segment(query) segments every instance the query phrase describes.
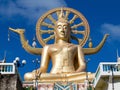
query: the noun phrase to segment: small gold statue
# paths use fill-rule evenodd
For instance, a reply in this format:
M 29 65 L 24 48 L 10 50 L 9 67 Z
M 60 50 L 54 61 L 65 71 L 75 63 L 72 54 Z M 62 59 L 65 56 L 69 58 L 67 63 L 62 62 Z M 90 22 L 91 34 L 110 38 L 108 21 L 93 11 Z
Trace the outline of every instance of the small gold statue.
M 58 19 L 56 22 L 48 13 L 43 16 L 42 19 L 47 17 L 53 22 L 55 26 L 54 27 L 50 24 L 47 24 L 40 19 L 37 26 L 37 32 L 36 32 L 39 42 L 44 46 L 43 49 L 39 48 L 35 48 L 31 47 L 25 39 L 24 36 L 24 30 L 20 29 L 16 29 L 8 28 L 11 30 L 16 33 L 20 34 L 22 44 L 24 49 L 29 52 L 33 54 L 38 54 L 38 55 L 42 54 L 41 64 L 39 69 L 32 71 L 34 72 L 27 73 L 25 74 L 24 79 L 27 81 L 31 81 L 36 79 L 36 76 L 35 76 L 37 73 L 38 80 L 45 81 L 53 82 L 58 81 L 77 81 L 84 80 L 86 76 L 85 75 L 86 63 L 84 57 L 84 55 L 91 54 L 93 54 L 99 51 L 103 45 L 108 35 L 105 35 L 105 36 L 100 44 L 95 48 L 89 47 L 91 48 L 82 48 L 82 47 L 88 38 L 89 32 L 89 27 L 87 23 L 86 24 L 86 20 L 83 16 L 81 17 L 81 13 L 80 15 L 78 15 L 79 13 L 69 8 L 62 8 L 64 9 L 60 11 L 60 9 L 56 9 L 50 12 L 50 15 L 52 12 L 56 12 L 54 11 L 59 10 Z M 41 30 L 41 32 L 39 32 L 39 28 L 40 22 L 41 22 L 43 26 L 47 26 L 50 28 L 54 28 L 53 32 L 54 34 L 55 39 L 55 43 L 54 44 L 46 45 L 45 44 L 42 40 L 40 36 L 37 35 L 40 33 L 46 33 L 46 32 Z M 71 43 L 71 38 L 77 39 L 75 38 L 76 37 L 71 36 L 71 33 L 79 33 L 85 35 L 85 39 L 82 40 L 78 39 L 77 38 L 78 42 L 80 43 L 80 45 L 76 45 Z M 72 26 L 72 27 L 70 26 L 78 16 L 80 16 L 81 19 L 82 18 L 83 22 L 79 24 Z M 73 30 L 77 27 L 82 25 L 85 26 L 87 31 L 79 31 Z M 73 20 L 68 21 L 68 13 L 70 13 L 70 11 L 77 14 L 71 19 Z M 50 72 L 51 73 L 47 73 L 48 65 L 50 60 L 52 60 L 52 68 Z M 94 75 L 89 73 L 89 78 L 93 78 Z M 66 15 L 64 15 L 64 11 L 66 10 Z M 52 31 L 47 31 L 50 33 L 53 31 L 51 30 Z

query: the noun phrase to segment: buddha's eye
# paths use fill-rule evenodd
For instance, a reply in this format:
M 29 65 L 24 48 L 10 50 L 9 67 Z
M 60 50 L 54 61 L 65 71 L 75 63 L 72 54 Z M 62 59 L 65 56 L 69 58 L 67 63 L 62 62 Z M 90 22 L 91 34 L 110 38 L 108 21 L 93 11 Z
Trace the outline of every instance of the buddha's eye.
M 63 27 L 59 25 L 57 28 L 60 29 Z
M 64 26 L 64 29 L 67 29 L 67 26 Z

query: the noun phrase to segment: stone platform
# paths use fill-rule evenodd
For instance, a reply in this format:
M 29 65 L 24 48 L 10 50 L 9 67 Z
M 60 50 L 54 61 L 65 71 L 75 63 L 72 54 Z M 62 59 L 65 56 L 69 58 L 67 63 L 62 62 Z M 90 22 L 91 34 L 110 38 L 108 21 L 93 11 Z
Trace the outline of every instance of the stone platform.
M 22 81 L 20 79 L 18 74 L 4 74 L 2 75 L 1 73 L 0 78 L 0 90 L 23 90 L 22 85 Z
M 31 81 L 27 82 L 23 82 L 23 86 L 24 90 L 34 90 L 36 88 L 38 90 L 94 90 L 92 84 L 88 84 L 87 82 L 81 83 L 67 82 L 60 82 L 50 83 L 46 83 L 34 82 L 36 81 L 30 82 Z
M 89 72 L 88 73 L 84 72 L 80 72 L 82 73 L 65 74 L 56 74 L 52 75 L 54 74 L 49 74 L 45 73 L 40 75 L 40 77 L 39 77 L 35 80 L 36 79 L 29 81 L 25 81 L 23 82 L 23 86 L 25 90 L 27 89 L 28 90 L 35 90 L 33 89 L 37 88 L 37 90 L 95 90 L 91 87 L 93 87 L 91 83 L 94 78 L 94 74 Z M 87 75 L 89 80 L 86 80 L 86 75 Z

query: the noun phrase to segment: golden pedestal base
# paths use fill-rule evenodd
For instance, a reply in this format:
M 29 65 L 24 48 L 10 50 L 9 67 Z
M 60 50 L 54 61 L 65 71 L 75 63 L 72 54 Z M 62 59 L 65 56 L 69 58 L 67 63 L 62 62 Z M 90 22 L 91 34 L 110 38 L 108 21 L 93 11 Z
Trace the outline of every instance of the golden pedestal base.
M 93 80 L 94 76 L 94 74 L 89 72 L 88 73 L 84 72 L 79 72 L 81 73 L 74 73 L 60 74 L 55 74 L 43 73 L 38 77 L 37 78 L 35 77 L 35 73 L 30 74 L 32 73 L 27 73 L 25 76 L 27 76 L 27 78 L 25 77 L 25 81 L 32 81 L 36 79 L 39 81 L 40 82 L 50 82 L 48 83 L 57 82 L 76 82 L 83 83 L 86 79 L 87 76 L 89 80 L 89 81 Z
M 38 80 L 27 81 L 23 82 L 23 87 L 26 88 L 26 87 L 33 88 L 37 88 L 39 90 L 47 90 L 45 89 L 50 90 L 55 90 L 59 88 L 59 90 L 64 90 L 62 89 L 67 90 L 88 90 L 85 88 L 92 88 L 89 90 L 94 90 L 93 86 L 91 85 L 93 84 L 88 84 L 90 83 L 88 82 L 93 80 L 94 76 L 94 74 L 89 72 L 88 73 L 84 72 L 79 73 L 65 74 L 50 74 L 46 73 L 39 75 L 41 76 L 36 79 Z M 88 75 L 88 80 L 90 81 L 87 81 L 86 79 L 86 75 Z
M 82 73 L 77 73 L 63 74 L 41 74 L 40 78 L 37 78 L 41 81 L 39 82 L 76 82 L 83 83 L 86 79 L 86 72 L 80 72 Z M 87 73 L 88 77 L 88 78 L 90 81 L 93 80 L 94 76 L 95 75 L 91 73 Z

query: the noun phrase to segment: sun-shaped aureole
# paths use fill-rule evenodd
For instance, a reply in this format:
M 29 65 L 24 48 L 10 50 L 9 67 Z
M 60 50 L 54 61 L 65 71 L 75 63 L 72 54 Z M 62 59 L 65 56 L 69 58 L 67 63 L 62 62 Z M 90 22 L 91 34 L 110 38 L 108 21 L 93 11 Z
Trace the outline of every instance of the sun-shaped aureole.
M 82 46 L 83 47 L 88 39 L 90 31 L 89 25 L 85 17 L 79 12 L 71 8 L 67 8 L 63 7 L 62 10 L 63 12 L 62 13 L 64 13 L 64 18 L 69 22 L 71 29 L 71 43 L 78 44 Z M 53 9 L 49 11 L 39 18 L 37 23 L 36 26 L 36 35 L 39 42 L 42 46 L 46 45 L 47 44 L 53 44 L 55 41 L 55 34 L 54 36 L 55 25 L 58 20 L 61 13 L 61 9 L 62 8 L 57 8 Z

